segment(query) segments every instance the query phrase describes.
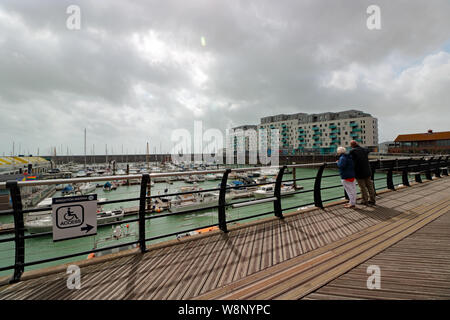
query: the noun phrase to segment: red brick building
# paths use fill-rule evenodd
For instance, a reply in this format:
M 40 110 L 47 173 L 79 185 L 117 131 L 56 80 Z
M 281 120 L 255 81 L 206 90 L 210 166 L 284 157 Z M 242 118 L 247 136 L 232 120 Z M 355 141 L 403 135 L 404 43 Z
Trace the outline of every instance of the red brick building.
M 440 132 L 434 132 L 430 129 L 427 133 L 407 134 L 399 135 L 395 140 L 394 144 L 389 146 L 388 153 L 419 153 L 442 154 L 450 154 L 450 131 Z

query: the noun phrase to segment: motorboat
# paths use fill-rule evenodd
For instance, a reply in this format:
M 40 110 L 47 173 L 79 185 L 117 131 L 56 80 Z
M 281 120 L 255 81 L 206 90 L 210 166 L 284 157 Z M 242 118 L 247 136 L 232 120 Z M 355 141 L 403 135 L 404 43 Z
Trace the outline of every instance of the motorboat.
M 274 168 L 264 168 L 260 170 L 260 175 L 263 176 L 276 176 L 278 173 L 279 172 L 278 169 Z
M 205 177 L 202 175 L 199 175 L 197 176 L 194 177 L 197 179 L 197 182 L 205 182 Z
M 79 170 L 75 175 L 77 177 L 87 177 L 87 173 L 83 170 Z
M 196 183 L 198 181 L 196 177 L 197 176 L 187 176 L 184 180 L 185 183 L 191 183 L 189 184 Z
M 100 225 L 108 223 L 122 220 L 124 216 L 124 210 L 122 209 L 118 209 L 114 210 L 109 210 L 105 211 L 99 210 L 97 212 L 97 224 Z
M 95 191 L 96 189 L 96 185 L 92 183 L 88 182 L 80 185 L 77 189 L 77 191 L 78 191 L 83 195 L 89 194 Z
M 61 194 L 64 195 L 69 195 L 74 193 L 74 189 L 72 185 L 70 184 L 67 185 L 61 190 Z
M 46 215 L 36 219 L 32 220 L 25 221 L 24 224 L 25 229 L 32 234 L 41 233 L 52 231 L 53 223 L 51 214 L 46 214 Z
M 204 176 L 205 180 L 210 181 L 212 181 L 217 180 L 217 176 L 214 174 L 208 174 Z
M 176 195 L 171 201 L 169 210 L 174 213 L 196 209 L 201 210 L 211 206 L 217 205 L 219 197 L 218 193 L 210 192 L 197 192 L 195 193 L 187 193 Z M 180 192 L 187 192 L 191 191 L 193 192 L 202 190 L 195 187 L 184 187 L 180 189 Z
M 274 195 L 275 187 L 272 183 L 271 185 L 265 185 L 258 188 L 258 190 L 254 191 L 253 194 L 256 199 L 259 199 L 269 197 L 273 197 Z M 280 194 L 283 196 L 290 196 L 294 195 L 296 191 L 293 187 L 289 186 L 281 186 L 280 190 Z
M 117 186 L 114 182 L 112 183 L 108 181 L 104 184 L 103 189 L 105 191 L 109 191 L 116 190 L 117 188 Z

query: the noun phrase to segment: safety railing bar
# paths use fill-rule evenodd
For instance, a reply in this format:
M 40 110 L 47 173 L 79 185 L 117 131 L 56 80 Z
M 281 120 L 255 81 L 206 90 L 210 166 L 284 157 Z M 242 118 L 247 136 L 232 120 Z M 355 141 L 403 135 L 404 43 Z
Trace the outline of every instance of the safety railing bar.
M 322 176 L 322 180 L 324 178 L 335 177 L 340 176 L 340 174 L 332 174 L 334 175 L 330 175 Z
M 233 203 L 232 206 L 232 208 L 238 208 L 245 207 L 253 205 L 266 203 L 271 202 L 272 202 L 278 198 L 274 197 L 268 197 L 266 198 L 265 198 L 249 201 L 237 203 Z
M 126 199 L 108 200 L 96 203 L 99 205 L 102 205 L 118 203 L 125 202 L 138 201 L 141 199 L 139 198 L 126 198 Z
M 3 210 L 1 211 L 0 212 L 0 216 L 3 215 L 10 215 L 14 214 L 14 210 Z
M 290 193 L 289 193 L 290 195 L 295 194 L 301 194 L 305 193 L 312 192 L 315 190 L 313 189 L 309 189 L 307 190 L 301 190 Z
M 200 212 L 213 209 L 216 209 L 220 206 L 218 205 L 214 205 L 216 206 L 211 206 L 199 209 L 192 209 L 183 211 L 167 213 L 165 214 L 157 214 L 145 217 L 145 220 L 147 220 L 165 217 L 191 213 Z
M 39 260 L 32 261 L 30 262 L 26 262 L 24 265 L 25 267 L 33 265 L 46 263 L 55 261 L 60 260 L 71 258 L 82 255 L 108 250 L 118 248 L 125 246 L 127 246 L 140 243 L 138 242 L 140 241 L 132 241 L 134 242 L 129 242 L 101 248 L 94 249 L 87 251 L 79 252 L 68 255 Z
M 321 190 L 333 189 L 334 188 L 342 187 L 342 185 L 333 185 L 335 186 L 323 187 L 322 186 Z
M 117 203 L 126 202 L 137 201 L 141 199 L 139 198 L 127 198 L 125 199 L 109 200 L 96 203 L 98 204 L 96 205 L 101 205 Z M 35 208 L 31 208 L 25 209 L 24 208 L 23 213 L 29 213 L 40 212 L 51 211 L 52 207 L 50 206 L 45 206 L 47 207 Z
M 312 180 L 316 178 L 314 177 L 310 177 L 306 178 L 301 178 L 295 179 L 283 180 L 284 183 L 289 182 L 301 181 Z
M 9 238 L 4 238 L 0 239 L 0 243 L 13 242 L 15 241 L 15 237 L 11 237 Z
M 289 194 L 283 194 L 282 192 L 281 197 L 284 198 L 285 198 L 292 195 L 296 194 L 300 194 L 305 193 L 312 192 L 315 190 L 313 189 L 309 189 L 307 190 L 303 190 L 292 192 L 287 193 Z M 247 201 L 234 202 L 230 203 L 230 202 L 225 205 L 230 206 L 237 204 L 249 202 L 255 201 L 253 200 L 245 200 Z
M 338 197 L 331 198 L 329 199 L 323 200 L 323 202 L 326 202 L 335 200 L 344 198 L 345 200 L 345 197 L 344 196 L 340 196 Z
M 0 272 L 3 271 L 14 269 L 15 267 L 13 264 L 12 266 L 0 267 Z

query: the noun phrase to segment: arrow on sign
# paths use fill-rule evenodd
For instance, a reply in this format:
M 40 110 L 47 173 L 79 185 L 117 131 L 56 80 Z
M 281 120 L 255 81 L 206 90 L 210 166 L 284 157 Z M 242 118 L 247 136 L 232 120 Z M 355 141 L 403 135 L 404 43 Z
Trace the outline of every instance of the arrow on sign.
M 88 224 L 84 227 L 81 227 L 81 231 L 86 231 L 87 234 L 91 229 L 95 228 L 94 227 Z

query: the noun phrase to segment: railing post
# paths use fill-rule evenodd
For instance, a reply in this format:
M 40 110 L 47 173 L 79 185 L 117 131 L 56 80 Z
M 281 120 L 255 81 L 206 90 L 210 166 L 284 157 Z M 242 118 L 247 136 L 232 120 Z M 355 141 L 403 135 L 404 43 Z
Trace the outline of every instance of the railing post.
M 387 179 L 387 185 L 388 189 L 394 190 L 395 192 L 395 189 L 393 181 L 393 169 L 395 164 L 393 161 L 392 163 L 389 169 L 388 168 Z
M 402 172 L 402 182 L 404 186 L 408 186 L 409 187 L 410 185 L 408 176 L 408 172 L 409 164 L 411 160 L 411 158 L 407 160 L 406 164 L 403 169 Z
M 449 156 L 447 156 L 443 166 L 442 175 L 448 176 L 449 159 Z
M 428 161 L 427 168 L 425 173 L 426 177 L 426 179 L 431 181 L 432 180 L 431 169 L 431 165 L 434 158 L 435 157 L 431 157 Z
M 224 233 L 228 232 L 227 228 L 226 217 L 225 209 L 226 211 L 226 191 L 228 176 L 231 171 L 232 170 L 228 168 L 224 173 L 221 181 L 219 197 L 218 216 L 218 220 L 220 231 L 221 229 Z
M 421 183 L 423 182 L 421 176 L 422 165 L 424 161 L 424 158 L 418 160 L 418 164 L 416 165 L 417 169 L 415 169 L 415 171 L 419 172 L 415 174 L 415 179 L 416 183 Z
M 375 192 L 375 195 L 377 195 L 375 184 L 375 175 L 376 169 L 381 167 L 381 160 L 379 159 L 372 165 L 371 166 L 371 179 L 373 184 L 373 188 Z M 347 196 L 348 198 L 348 195 Z
M 141 253 L 145 253 L 146 252 L 145 229 L 145 214 L 146 204 L 147 186 L 150 182 L 150 178 L 149 174 L 142 174 L 140 193 L 139 218 L 139 244 L 141 252 Z
M 284 172 L 287 167 L 283 165 L 282 169 L 281 167 L 277 176 L 275 185 L 274 196 L 274 197 L 278 198 L 274 201 L 274 208 L 275 216 L 282 219 L 284 218 L 282 213 L 281 198 L 281 188 L 282 180 Z
M 321 182 L 324 169 L 325 169 L 326 163 L 323 163 L 319 168 L 317 173 L 316 176 L 314 186 L 314 200 L 315 206 L 322 209 L 324 208 L 323 205 L 321 195 Z
M 25 255 L 24 226 L 23 214 L 22 209 L 22 203 L 20 191 L 17 181 L 7 181 L 6 186 L 10 191 L 11 198 L 13 206 L 14 214 L 14 221 L 15 243 L 15 255 L 14 274 L 9 283 L 15 283 L 20 281 L 21 276 L 24 271 Z
M 435 172 L 434 170 L 435 175 L 437 178 L 441 178 L 440 169 L 440 165 L 442 158 L 442 157 L 441 155 L 438 159 L 436 164 L 435 165 Z

